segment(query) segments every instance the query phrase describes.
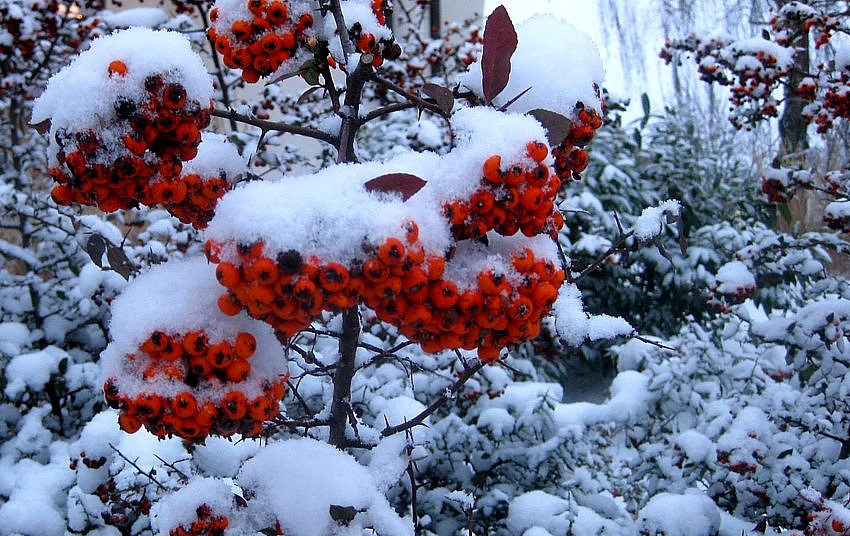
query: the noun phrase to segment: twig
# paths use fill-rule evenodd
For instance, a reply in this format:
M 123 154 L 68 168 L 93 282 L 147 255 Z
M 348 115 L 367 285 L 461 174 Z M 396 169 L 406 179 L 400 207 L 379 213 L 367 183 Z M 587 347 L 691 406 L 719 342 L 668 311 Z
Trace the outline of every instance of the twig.
M 251 125 L 259 128 L 264 131 L 274 131 L 303 136 L 325 142 L 332 145 L 336 145 L 338 139 L 331 134 L 314 128 L 297 126 L 284 123 L 265 120 L 239 113 L 231 109 L 227 110 L 212 110 L 211 115 Z
M 167 491 L 166 487 L 158 481 L 156 479 L 151 472 L 145 471 L 140 467 L 133 461 L 128 458 L 109 442 L 109 447 L 115 452 L 124 460 L 132 466 L 138 473 L 143 475 L 147 477 L 150 481 L 157 485 L 160 490 Z
M 469 379 L 473 376 L 487 364 L 479 360 L 479 362 L 465 369 L 455 383 L 444 393 L 430 404 L 427 408 L 411 419 L 397 425 L 386 427 L 381 433 L 382 437 L 386 437 L 422 424 L 426 418 L 432 414 L 450 399 L 456 395 Z

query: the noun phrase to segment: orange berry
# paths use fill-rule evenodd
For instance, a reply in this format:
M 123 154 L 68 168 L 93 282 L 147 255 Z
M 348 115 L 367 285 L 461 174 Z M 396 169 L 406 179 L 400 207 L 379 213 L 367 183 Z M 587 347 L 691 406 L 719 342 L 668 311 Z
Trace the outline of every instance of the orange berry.
M 521 273 L 527 272 L 531 270 L 534 264 L 535 257 L 533 252 L 529 247 L 525 247 L 520 250 L 512 254 L 512 263 L 515 269 Z
M 380 282 L 384 280 L 389 276 L 389 272 L 386 267 L 378 258 L 371 257 L 365 260 L 362 267 L 363 274 L 367 281 L 374 283 Z
M 108 64 L 108 71 L 110 75 L 114 75 L 123 76 L 127 73 L 127 67 L 125 63 L 119 60 L 114 60 Z
M 231 293 L 227 292 L 222 294 L 217 301 L 217 304 L 220 310 L 225 314 L 229 316 L 235 316 L 242 310 L 242 306 Z
M 487 296 L 495 295 L 502 291 L 506 282 L 504 274 L 497 274 L 492 270 L 480 273 L 477 279 L 479 288 L 484 295 Z
M 458 290 L 456 284 L 451 281 L 445 280 L 440 280 L 432 283 L 429 288 L 429 295 L 432 305 L 439 309 L 446 309 L 455 305 L 459 299 L 458 294 Z
M 57 205 L 66 206 L 71 204 L 74 199 L 74 193 L 71 188 L 63 184 L 60 184 L 53 187 L 51 191 L 51 197 Z
M 175 361 L 179 359 L 183 356 L 184 350 L 182 344 L 179 343 L 172 340 L 169 340 L 165 347 L 160 350 L 159 354 L 162 359 L 166 361 Z
M 264 0 L 248 0 L 247 5 L 249 10 L 252 14 L 257 15 L 264 11 L 265 4 Z
M 245 276 L 247 280 L 256 282 L 265 285 L 271 285 L 276 281 L 279 275 L 279 271 L 276 262 L 271 259 L 266 257 L 262 257 L 249 265 L 245 270 Z
M 199 330 L 190 332 L 184 336 L 182 343 L 183 347 L 188 354 L 192 356 L 205 355 L 208 347 L 208 340 L 205 333 Z
M 261 76 L 260 72 L 259 72 L 251 67 L 245 66 L 242 71 L 241 76 L 242 80 L 248 83 L 254 83 L 258 82 Z
M 186 391 L 183 391 L 174 396 L 171 402 L 171 408 L 173 413 L 178 417 L 185 418 L 192 416 L 197 411 L 197 403 L 194 395 Z
M 249 404 L 248 413 L 251 418 L 256 421 L 263 421 L 271 418 L 276 412 L 277 407 L 273 407 L 273 403 L 267 398 L 261 397 L 254 400 Z
M 231 26 L 231 31 L 236 39 L 239 41 L 246 42 L 250 39 L 251 33 L 251 24 L 244 20 L 236 20 Z
M 500 353 L 500 349 L 495 347 L 485 347 L 483 346 L 478 348 L 478 355 L 482 362 L 488 363 L 498 360 Z
M 161 414 L 163 407 L 163 398 L 157 395 L 150 393 L 142 393 L 136 400 L 135 406 L 137 414 L 143 419 L 153 419 L 157 417 Z
M 544 283 L 537 285 L 532 294 L 532 300 L 535 306 L 542 309 L 548 309 L 554 302 L 557 298 L 558 292 L 553 285 L 547 283 Z
M 234 287 L 239 284 L 241 277 L 239 268 L 234 264 L 227 262 L 222 262 L 216 266 L 216 277 L 219 283 L 224 286 L 230 288 Z
M 494 205 L 495 201 L 493 194 L 485 190 L 478 190 L 473 195 L 471 199 L 471 204 L 473 212 L 480 214 L 485 214 L 491 211 Z
M 257 345 L 256 338 L 250 333 L 246 332 L 242 332 L 238 334 L 234 348 L 237 357 L 244 359 L 248 359 L 255 353 Z
M 495 184 L 501 184 L 504 180 L 504 175 L 501 169 L 501 157 L 498 155 L 494 155 L 485 160 L 483 167 L 483 174 L 485 179 L 489 182 Z
M 537 141 L 532 141 L 527 144 L 527 155 L 532 158 L 536 162 L 541 163 L 548 155 L 548 146 L 544 143 Z
M 243 392 L 237 391 L 230 391 L 222 398 L 222 410 L 226 417 L 232 420 L 238 420 L 245 416 L 247 412 L 247 400 Z
M 287 21 L 288 7 L 286 3 L 281 1 L 273 1 L 266 7 L 266 15 L 269 21 L 274 25 L 280 25 Z
M 476 291 L 469 290 L 462 293 L 459 297 L 457 305 L 459 310 L 465 315 L 471 318 L 478 314 L 482 309 L 484 305 L 484 300 L 482 294 Z
M 348 269 L 340 263 L 330 263 L 323 266 L 319 275 L 319 281 L 322 287 L 325 291 L 330 293 L 342 291 L 347 287 L 350 281 L 350 275 Z
M 125 432 L 131 434 L 136 432 L 140 429 L 142 425 L 142 421 L 138 417 L 130 415 L 126 413 L 122 412 L 118 418 L 119 427 Z
M 251 366 L 246 359 L 235 359 L 226 369 L 225 374 L 228 380 L 235 383 L 243 381 L 250 375 Z
M 377 249 L 378 258 L 385 264 L 389 266 L 393 266 L 403 263 L 405 256 L 405 248 L 401 240 L 393 237 L 390 237 L 383 242 Z
M 189 358 L 189 369 L 192 374 L 199 378 L 205 378 L 212 373 L 212 367 L 206 355 L 196 355 Z
M 225 369 L 232 361 L 234 357 L 234 353 L 233 349 L 229 343 L 225 341 L 220 342 L 210 346 L 207 352 L 207 358 L 214 369 Z

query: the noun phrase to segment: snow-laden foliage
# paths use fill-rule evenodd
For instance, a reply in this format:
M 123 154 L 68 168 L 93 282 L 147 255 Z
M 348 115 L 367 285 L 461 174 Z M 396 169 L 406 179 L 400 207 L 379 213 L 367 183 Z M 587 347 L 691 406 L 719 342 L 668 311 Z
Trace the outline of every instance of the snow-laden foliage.
M 844 534 L 849 526 L 845 409 L 850 298 L 845 281 L 829 274 L 830 252 L 847 250 L 838 234 L 777 232 L 750 184 L 752 163 L 736 139 L 683 110 L 645 117 L 640 126 L 624 128 L 603 99 L 598 58 L 581 32 L 540 17 L 516 27 L 518 46 L 513 55 L 505 14 L 497 10 L 481 28 L 450 23 L 440 39 L 421 35 L 428 2 L 362 0 L 173 2 L 176 18 L 151 7 L 95 14 L 80 3 L 82 18 L 56 18 L 51 6 L 0 4 L 12 21 L 0 43 L 32 34 L 34 44 L 15 47 L 15 71 L 1 64 L 18 92 L 4 94 L 3 175 L 4 230 L 2 246 L 0 534 L 525 534 L 730 534 L 804 531 L 809 535 Z M 113 149 L 147 162 L 169 161 L 143 178 L 150 190 L 123 191 L 131 208 L 108 215 L 49 202 L 48 168 L 75 152 L 84 154 L 88 173 Z M 49 73 L 72 61 L 67 53 L 110 25 L 181 29 L 192 41 L 167 33 L 180 51 L 157 57 L 154 31 L 135 29 L 116 35 L 151 38 L 150 47 L 111 47 L 107 36 L 76 61 L 97 61 L 89 83 L 121 89 L 89 96 L 91 107 L 61 108 L 52 96 L 70 84 L 50 89 L 35 118 L 57 120 L 48 140 L 22 126 Z M 164 88 L 178 82 L 190 43 L 213 71 L 214 129 L 174 152 L 168 103 L 184 118 L 198 111 Z M 88 136 L 57 137 L 62 117 L 122 114 L 125 95 L 156 128 L 148 133 L 141 118 L 122 126 L 121 141 L 91 148 Z M 723 57 L 751 76 L 768 51 L 781 71 L 790 67 L 788 51 L 764 38 L 736 43 Z M 50 48 L 37 21 L 54 21 L 71 48 Z M 786 162 L 787 172 L 765 172 L 787 187 L 810 175 Z M 814 6 L 792 1 L 781 16 L 811 19 Z M 290 144 L 293 133 L 322 144 L 317 152 Z M 279 81 L 300 76 L 302 95 L 288 95 Z M 162 65 L 161 89 L 143 66 Z M 151 86 L 132 93 L 137 68 Z M 847 54 L 838 46 L 834 65 L 844 68 Z M 835 204 L 826 213 L 837 222 L 845 213 Z M 269 84 L 244 92 L 259 77 Z M 505 55 L 514 64 L 505 80 Z

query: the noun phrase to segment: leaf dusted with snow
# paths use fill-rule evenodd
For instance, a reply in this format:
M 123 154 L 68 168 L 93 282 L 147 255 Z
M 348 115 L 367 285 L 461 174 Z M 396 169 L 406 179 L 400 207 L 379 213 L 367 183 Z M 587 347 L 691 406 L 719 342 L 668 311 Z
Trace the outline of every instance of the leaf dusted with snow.
M 414 175 L 405 173 L 392 173 L 377 177 L 366 182 L 364 185 L 367 191 L 372 192 L 395 194 L 399 194 L 405 202 L 427 184 L 426 181 Z
M 679 201 L 675 200 L 667 200 L 657 206 L 644 209 L 634 224 L 634 235 L 640 242 L 645 243 L 652 241 L 662 233 L 665 225 L 677 221 L 681 213 L 681 205 Z
M 483 40 L 482 69 L 482 80 L 485 103 L 488 104 L 505 89 L 510 78 L 511 68 L 511 58 L 517 47 L 518 43 L 517 33 L 505 7 L 500 4 L 487 19 Z

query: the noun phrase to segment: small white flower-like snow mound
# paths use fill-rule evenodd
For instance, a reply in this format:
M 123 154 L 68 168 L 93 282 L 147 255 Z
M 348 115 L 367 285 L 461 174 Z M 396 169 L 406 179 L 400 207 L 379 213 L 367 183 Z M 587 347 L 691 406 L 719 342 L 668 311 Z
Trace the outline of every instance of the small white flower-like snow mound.
M 271 444 L 245 463 L 238 478 L 238 485 L 252 498 L 248 504 L 248 518 L 260 527 L 274 526 L 277 522 L 287 536 L 362 535 L 365 529 L 371 527 L 378 533 L 401 536 L 414 534 L 411 520 L 399 517 L 390 505 L 370 472 L 352 457 L 325 443 L 306 438 Z
M 723 294 L 732 294 L 745 291 L 749 289 L 754 289 L 756 284 L 755 278 L 744 263 L 739 261 L 732 261 L 725 264 L 718 269 L 716 276 L 716 292 Z
M 720 527 L 721 520 L 718 508 L 710 498 L 702 493 L 694 491 L 686 494 L 660 493 L 656 495 L 640 510 L 638 524 L 641 530 L 651 534 L 662 533 L 669 536 L 708 536 L 717 534 Z
M 573 117 L 577 102 L 602 114 L 600 88 L 605 75 L 598 49 L 591 38 L 566 21 L 547 15 L 537 15 L 516 26 L 518 42 L 517 48 L 511 59 L 511 72 L 508 84 L 494 101 L 497 106 L 505 104 L 527 89 L 532 88 L 509 107 L 512 112 L 525 113 L 535 109 L 546 109 L 568 117 Z M 481 60 L 471 64 L 468 72 L 462 76 L 461 83 L 483 98 Z M 562 66 L 569 69 L 566 73 Z
M 134 27 L 94 40 L 90 48 L 79 55 L 73 62 L 51 78 L 44 92 L 34 103 L 32 118 L 33 125 L 51 119 L 51 137 L 58 128 L 73 129 L 96 128 L 115 115 L 113 104 L 119 96 L 140 99 L 144 96 L 146 78 L 153 73 L 165 73 L 184 86 L 187 98 L 206 106 L 213 97 L 212 81 L 202 60 L 192 49 L 189 40 L 181 33 Z M 126 65 L 126 73 L 119 75 L 110 73 L 109 64 L 117 59 Z

